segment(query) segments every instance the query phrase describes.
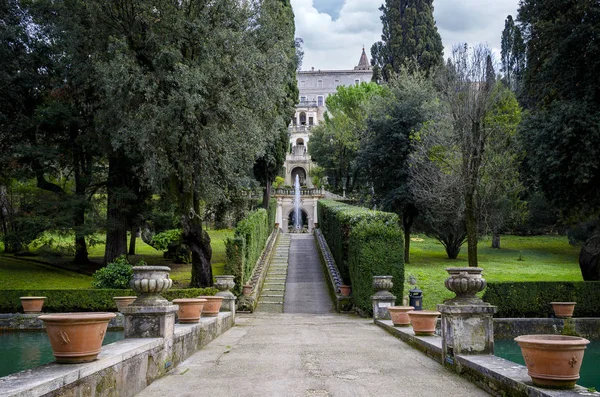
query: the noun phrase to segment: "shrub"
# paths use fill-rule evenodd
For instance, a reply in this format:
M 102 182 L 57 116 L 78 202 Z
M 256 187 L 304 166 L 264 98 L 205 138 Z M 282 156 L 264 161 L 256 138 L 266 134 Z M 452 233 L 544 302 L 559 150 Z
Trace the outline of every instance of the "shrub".
M 576 301 L 574 316 L 579 317 L 600 317 L 600 282 L 503 282 L 501 283 L 488 283 L 483 296 L 483 300 L 498 307 L 496 317 L 507 318 L 530 317 L 535 318 L 551 316 L 553 312 L 550 302 L 555 301 Z
M 129 281 L 133 273 L 132 266 L 127 260 L 126 256 L 122 255 L 104 267 L 96 271 L 93 275 L 92 287 L 99 289 L 125 289 L 129 288 Z
M 57 312 L 107 311 L 117 311 L 116 304 L 112 298 L 116 296 L 132 296 L 136 294 L 133 290 L 114 289 L 91 289 L 87 290 L 0 290 L 0 313 L 14 313 L 22 311 L 20 300 L 20 296 L 46 296 L 43 311 L 48 313 Z M 160 295 L 170 301 L 180 298 L 190 298 L 202 295 L 215 295 L 218 291 L 214 288 L 203 288 L 191 289 L 175 289 L 167 291 Z
M 355 304 L 363 311 L 368 313 L 372 312 L 370 296 L 374 293 L 372 286 L 372 277 L 378 275 L 389 275 L 393 276 L 394 287 L 391 292 L 402 300 L 404 279 L 403 244 L 403 234 L 400 228 L 397 215 L 379 211 L 374 211 L 329 200 L 319 200 L 318 205 L 318 213 L 319 225 L 328 244 L 345 283 L 352 285 L 352 292 Z
M 233 291 L 239 294 L 241 291 L 241 286 L 247 282 L 251 276 L 255 266 L 263 251 L 267 240 L 273 229 L 274 220 L 274 216 L 271 224 L 270 214 L 266 210 L 261 208 L 248 214 L 248 216 L 239 222 L 235 230 L 235 238 L 226 240 L 226 252 L 227 258 L 225 266 L 225 273 L 234 275 L 236 285 Z M 276 206 L 270 205 L 270 212 L 275 210 Z

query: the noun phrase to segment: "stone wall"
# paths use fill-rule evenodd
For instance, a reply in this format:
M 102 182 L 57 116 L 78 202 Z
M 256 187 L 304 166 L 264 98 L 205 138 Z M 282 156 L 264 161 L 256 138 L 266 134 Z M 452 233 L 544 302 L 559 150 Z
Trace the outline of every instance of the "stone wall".
M 173 338 L 143 338 L 127 339 L 104 346 L 96 361 L 83 364 L 59 364 L 53 363 L 0 378 L 0 396 L 106 396 L 125 397 L 134 396 L 155 380 L 163 376 L 184 360 L 234 325 L 234 314 L 222 311 L 217 317 L 202 318 L 198 324 L 176 324 Z

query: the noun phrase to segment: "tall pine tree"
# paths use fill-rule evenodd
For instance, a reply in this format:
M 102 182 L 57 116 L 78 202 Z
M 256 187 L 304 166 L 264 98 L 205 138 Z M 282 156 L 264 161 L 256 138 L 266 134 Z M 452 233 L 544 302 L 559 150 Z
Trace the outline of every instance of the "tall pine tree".
M 505 27 L 502 33 L 501 42 L 501 71 L 503 74 L 503 80 L 510 89 L 517 94 L 521 91 L 523 75 L 525 71 L 526 63 L 526 49 L 520 26 L 515 23 L 511 15 L 508 15 L 505 21 Z
M 389 81 L 392 72 L 398 73 L 403 65 L 408 64 L 411 68 L 416 66 L 427 72 L 443 62 L 443 47 L 441 38 L 437 30 L 433 16 L 433 0 L 388 0 L 379 8 L 383 13 L 381 19 L 383 24 L 382 35 L 382 41 L 376 43 L 371 47 L 372 64 L 374 68 L 374 79 Z

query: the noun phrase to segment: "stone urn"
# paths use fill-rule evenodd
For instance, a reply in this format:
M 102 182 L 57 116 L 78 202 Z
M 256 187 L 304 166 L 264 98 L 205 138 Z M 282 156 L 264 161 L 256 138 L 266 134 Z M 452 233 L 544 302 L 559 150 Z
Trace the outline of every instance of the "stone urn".
M 447 268 L 446 270 L 450 276 L 445 281 L 445 287 L 455 293 L 455 297 L 445 302 L 447 304 L 484 304 L 482 300 L 476 296 L 476 294 L 486 288 L 486 281 L 482 276 L 483 269 L 478 267 L 461 267 L 459 268 Z
M 206 300 L 202 311 L 202 315 L 209 317 L 214 317 L 218 316 L 221 306 L 223 300 L 223 296 L 200 296 L 196 298 L 198 298 Z
M 373 282 L 372 286 L 373 288 L 376 292 L 376 294 L 382 292 L 391 290 L 393 286 L 392 277 L 393 276 L 373 276 Z
M 59 313 L 43 315 L 38 317 L 40 320 L 44 321 L 46 329 L 55 358 L 58 363 L 82 363 L 95 360 L 101 349 L 102 343 L 110 320 L 116 316 L 116 313 L 84 312 L 80 313 Z
M 529 374 L 534 384 L 541 387 L 565 389 L 573 388 L 579 378 L 579 374 L 585 350 L 590 341 L 580 337 L 557 335 L 523 335 L 515 338 L 521 349 Z
M 137 298 L 137 296 L 120 296 L 118 297 L 113 297 L 114 302 L 115 301 L 117 308 L 119 311 L 123 308 L 128 306 L 134 302 Z
M 44 303 L 47 298 L 45 297 L 25 296 L 20 298 L 21 304 L 23 308 L 24 314 L 36 314 L 41 313 Z
M 410 318 L 407 313 L 416 309 L 412 306 L 392 306 L 387 308 L 394 326 L 410 326 Z
M 130 287 L 137 293 L 138 297 L 130 306 L 166 306 L 170 304 L 167 300 L 159 295 L 163 292 L 167 291 L 172 285 L 172 280 L 169 276 L 170 268 L 165 266 L 133 266 L 133 275 L 130 281 Z
M 206 299 L 194 298 L 190 298 L 186 299 L 185 298 L 181 299 L 174 299 L 171 303 L 178 305 L 177 318 L 178 316 L 179 323 L 196 323 L 200 321 L 202 311 L 204 306 L 207 301 Z
M 560 318 L 571 318 L 573 315 L 574 310 L 576 303 L 577 302 L 551 302 L 552 307 L 555 314 L 555 317 Z
M 215 276 L 215 280 L 214 287 L 220 291 L 216 294 L 219 296 L 233 296 L 233 293 L 229 291 L 235 286 L 234 277 L 233 275 L 223 275 L 219 276 Z
M 351 292 L 351 286 L 345 285 L 341 285 L 339 288 L 340 294 L 344 297 L 349 297 Z
M 437 319 L 441 313 L 437 311 L 423 310 L 418 311 L 409 311 L 408 313 L 415 335 L 420 336 L 433 336 L 435 332 L 437 323 Z

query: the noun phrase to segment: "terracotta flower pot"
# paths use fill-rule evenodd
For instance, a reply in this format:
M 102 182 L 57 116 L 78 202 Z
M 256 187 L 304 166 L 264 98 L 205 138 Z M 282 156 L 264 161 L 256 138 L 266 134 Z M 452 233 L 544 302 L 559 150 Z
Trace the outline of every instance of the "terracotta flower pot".
M 408 313 L 415 335 L 420 336 L 430 336 L 434 335 L 437 323 L 437 319 L 441 313 L 437 311 L 422 310 L 420 311 L 409 311 Z
M 576 304 L 576 302 L 551 302 L 555 315 L 558 318 L 570 318 L 573 316 L 574 308 Z
M 62 313 L 50 314 L 39 316 L 40 320 L 44 321 L 54 355 L 58 363 L 81 363 L 95 360 L 100 351 L 109 321 L 117 315 L 114 313 L 103 313 L 85 312 L 83 313 Z
M 202 315 L 209 317 L 214 317 L 218 315 L 223 299 L 223 297 L 219 296 L 200 296 L 196 298 L 205 299 L 207 301 L 204 305 L 202 311 Z
M 176 304 L 180 307 L 177 312 L 177 316 L 179 320 L 179 323 L 195 323 L 199 322 L 204 305 L 208 301 L 205 299 L 194 298 L 190 299 L 174 299 L 172 304 Z
M 117 309 L 120 310 L 123 308 L 128 306 L 136 300 L 137 296 L 122 296 L 118 297 L 113 297 L 113 299 L 117 305 Z
M 407 313 L 416 309 L 412 306 L 392 306 L 387 308 L 394 326 L 406 326 L 410 325 L 410 319 Z
M 20 297 L 21 303 L 24 313 L 29 314 L 34 314 L 41 313 L 43 305 L 47 297 L 45 297 L 24 296 L 26 297 Z
M 552 388 L 573 388 L 578 379 L 586 345 L 590 343 L 589 340 L 580 337 L 556 335 L 524 335 L 515 338 L 521 349 L 529 374 L 534 384 L 538 386 Z
M 252 285 L 247 284 L 242 286 L 242 294 L 245 296 L 249 296 L 251 294 L 252 290 Z
M 346 285 L 342 285 L 339 287 L 340 293 L 343 297 L 347 297 L 350 295 L 351 291 L 351 286 Z

